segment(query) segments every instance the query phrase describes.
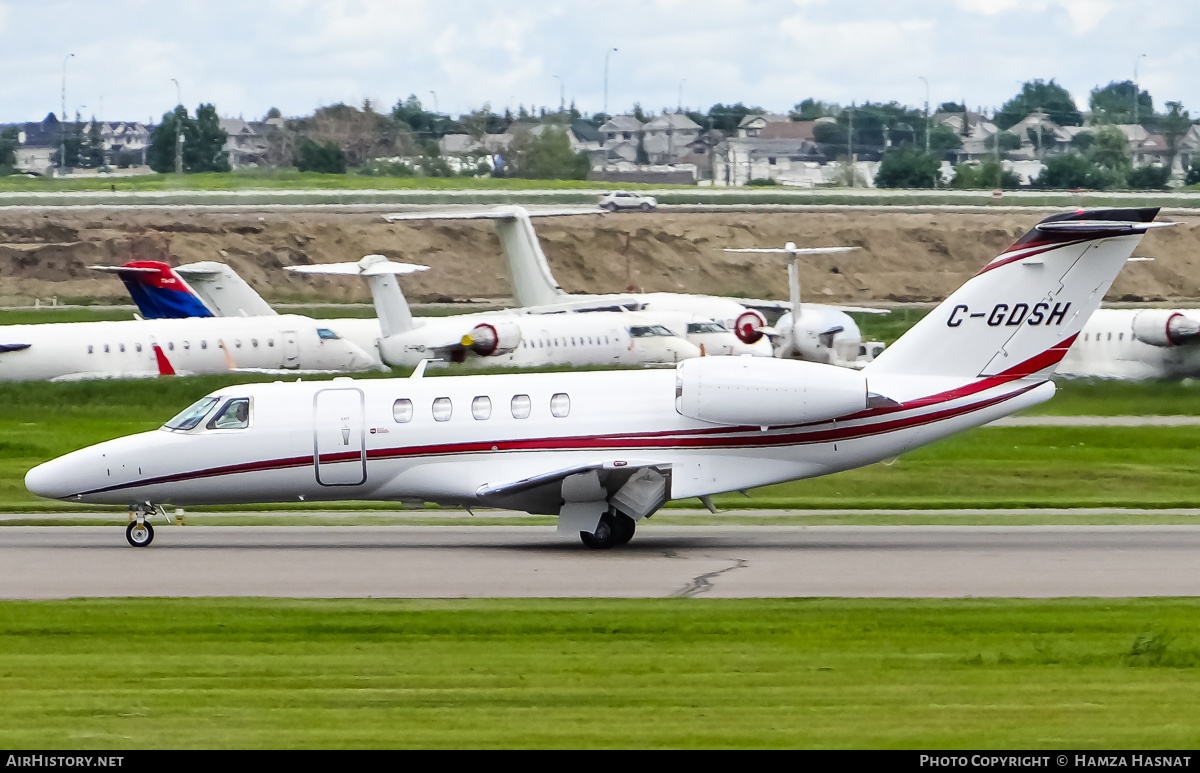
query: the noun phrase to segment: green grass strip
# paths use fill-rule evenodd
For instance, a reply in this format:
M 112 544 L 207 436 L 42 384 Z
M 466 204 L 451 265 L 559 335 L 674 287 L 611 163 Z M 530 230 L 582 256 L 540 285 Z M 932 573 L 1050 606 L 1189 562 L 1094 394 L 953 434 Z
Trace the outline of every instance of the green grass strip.
M 0 745 L 10 749 L 371 748 L 600 748 L 1179 749 L 1200 745 L 1200 601 L 1189 599 L 1077 600 L 489 600 L 465 601 L 183 599 L 0 602 Z

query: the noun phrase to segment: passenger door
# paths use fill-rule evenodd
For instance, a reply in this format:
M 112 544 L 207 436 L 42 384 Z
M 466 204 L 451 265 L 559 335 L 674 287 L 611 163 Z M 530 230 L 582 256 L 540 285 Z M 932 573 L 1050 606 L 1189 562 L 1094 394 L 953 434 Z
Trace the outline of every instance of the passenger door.
M 366 480 L 366 465 L 364 399 L 362 391 L 357 388 L 333 388 L 319 390 L 314 397 L 314 463 L 316 482 L 323 486 L 351 486 L 364 484 Z

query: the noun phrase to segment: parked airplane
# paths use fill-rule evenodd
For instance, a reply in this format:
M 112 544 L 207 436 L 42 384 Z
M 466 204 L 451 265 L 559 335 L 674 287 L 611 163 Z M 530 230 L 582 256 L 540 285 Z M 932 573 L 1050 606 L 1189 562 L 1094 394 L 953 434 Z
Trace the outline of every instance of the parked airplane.
M 277 313 L 257 292 L 227 265 L 209 261 L 188 264 L 174 268 L 160 261 L 132 261 L 120 266 L 90 266 L 95 270 L 116 274 L 122 280 L 144 319 L 226 316 L 269 316 Z
M 1129 379 L 1200 377 L 1200 311 L 1180 309 L 1098 309 L 1083 328 L 1081 334 L 1064 358 L 1057 371 L 1063 376 Z
M 0 326 L 0 381 L 71 380 L 211 374 L 235 371 L 332 372 L 359 372 L 383 367 L 373 348 L 365 349 L 331 329 L 325 322 L 295 315 L 278 315 L 267 317 L 166 319 L 37 324 Z
M 519 206 L 503 206 L 485 210 L 475 211 L 402 213 L 384 216 L 390 222 L 436 219 L 488 219 L 494 222 L 513 282 L 514 298 L 519 306 L 584 310 L 618 305 L 648 312 L 682 312 L 703 319 L 716 321 L 735 333 L 750 351 L 738 352 L 769 356 L 773 353 L 767 336 L 774 331 L 768 325 L 767 314 L 782 314 L 791 310 L 790 304 L 763 300 L 755 301 L 712 296 L 657 292 L 592 295 L 571 295 L 566 293 L 554 278 L 529 217 L 587 214 L 597 211 L 583 208 L 548 209 L 530 212 Z M 882 344 L 863 341 L 858 326 L 846 311 L 881 314 L 887 311 L 869 308 L 805 304 L 801 319 L 791 323 L 799 346 L 776 347 L 779 355 L 860 368 L 882 349 Z M 851 247 L 791 249 L 793 255 L 845 252 L 856 248 Z
M 1055 392 L 1049 375 L 1065 353 L 1153 220 L 1157 208 L 1081 212 L 1049 217 L 976 275 L 861 371 L 801 361 L 746 357 L 695 357 L 667 370 L 421 377 L 422 367 L 409 379 L 255 384 L 218 389 L 169 420 L 161 429 L 97 444 L 38 466 L 26 475 L 26 487 L 42 497 L 96 504 L 129 504 L 136 511 L 125 536 L 133 546 L 149 545 L 154 535 L 147 518 L 163 505 L 241 504 L 277 501 L 377 500 L 507 508 L 557 515 L 560 532 L 577 533 L 588 547 L 607 548 L 629 541 L 639 520 L 649 517 L 668 500 L 697 497 L 823 475 L 871 464 L 1046 400 Z

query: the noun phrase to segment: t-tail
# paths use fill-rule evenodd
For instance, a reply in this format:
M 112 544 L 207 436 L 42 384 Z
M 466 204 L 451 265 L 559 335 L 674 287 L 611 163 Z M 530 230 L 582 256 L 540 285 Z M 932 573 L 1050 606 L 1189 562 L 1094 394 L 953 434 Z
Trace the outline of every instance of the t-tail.
M 1146 229 L 1171 223 L 1152 223 L 1158 208 L 1082 211 L 1047 218 L 992 261 L 867 366 L 864 372 L 877 384 L 896 376 L 942 377 L 966 383 L 981 380 L 998 383 L 1026 377 L 1047 377 L 1061 360 L 1130 257 Z
M 428 270 L 427 266 L 394 262 L 381 255 L 374 254 L 363 257 L 359 262 L 286 267 L 291 271 L 302 273 L 348 276 L 359 276 L 368 279 L 383 338 L 411 330 L 414 326 L 413 315 L 396 278 L 396 274 L 408 274 Z
M 515 304 L 521 307 L 544 306 L 562 302 L 568 296 L 554 279 L 532 223 L 531 217 L 561 216 L 587 214 L 604 214 L 603 210 L 592 208 L 566 208 L 544 209 L 531 212 L 520 206 L 502 206 L 479 211 L 422 212 L 406 213 L 384 216 L 389 222 L 415 220 L 438 219 L 491 219 L 494 223 L 511 277 Z
M 199 296 L 193 288 L 168 264 L 157 261 L 132 261 L 120 266 L 90 266 L 96 270 L 116 274 L 125 285 L 141 316 L 145 319 L 171 319 L 205 317 L 214 317 L 214 312 Z

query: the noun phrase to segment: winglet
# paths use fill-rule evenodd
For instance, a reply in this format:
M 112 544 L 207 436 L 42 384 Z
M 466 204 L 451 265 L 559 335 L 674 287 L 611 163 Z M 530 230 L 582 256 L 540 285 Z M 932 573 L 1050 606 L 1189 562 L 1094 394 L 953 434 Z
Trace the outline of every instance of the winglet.
M 176 372 L 160 346 L 156 343 L 152 344 L 156 359 L 157 365 L 159 372 L 159 376 L 175 376 Z

